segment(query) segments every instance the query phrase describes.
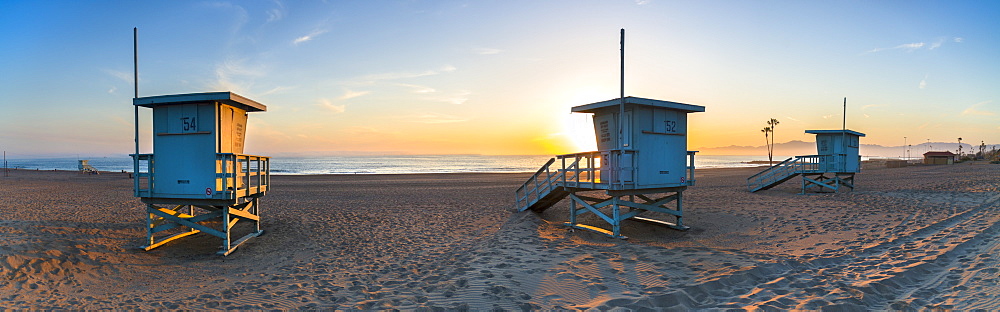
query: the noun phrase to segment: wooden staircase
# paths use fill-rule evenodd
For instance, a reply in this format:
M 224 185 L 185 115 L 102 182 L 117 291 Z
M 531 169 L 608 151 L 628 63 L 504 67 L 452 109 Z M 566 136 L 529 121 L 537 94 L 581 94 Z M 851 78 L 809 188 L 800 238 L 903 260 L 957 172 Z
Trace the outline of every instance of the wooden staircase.
M 550 167 L 555 162 L 556 158 L 552 158 L 544 165 L 515 192 L 516 199 L 515 204 L 515 208 L 519 211 L 532 210 L 538 212 L 543 211 L 565 198 L 569 193 L 562 185 L 563 174 L 562 170 L 557 169 L 553 171 Z
M 748 178 L 747 183 L 748 191 L 753 192 L 769 189 L 801 174 L 800 167 L 801 158 L 797 156 L 788 159 Z

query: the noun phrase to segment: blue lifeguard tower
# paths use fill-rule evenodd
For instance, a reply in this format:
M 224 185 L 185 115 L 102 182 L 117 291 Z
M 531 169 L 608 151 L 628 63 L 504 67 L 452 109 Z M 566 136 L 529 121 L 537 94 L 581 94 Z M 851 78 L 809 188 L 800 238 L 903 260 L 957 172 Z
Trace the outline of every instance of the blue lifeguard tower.
M 800 175 L 802 179 L 801 193 L 804 194 L 807 190 L 816 189 L 820 192 L 837 192 L 841 186 L 854 190 L 854 174 L 861 172 L 861 160 L 859 152 L 859 139 L 866 134 L 855 131 L 845 129 L 841 130 L 806 130 L 805 133 L 816 135 L 817 154 L 789 158 L 747 179 L 747 186 L 750 193 L 771 188 Z
M 571 198 L 569 222 L 564 224 L 573 228 L 593 231 L 620 238 L 622 221 L 632 219 L 657 223 L 678 230 L 689 229 L 683 223 L 683 191 L 694 184 L 694 151 L 687 151 L 687 114 L 706 111 L 703 106 L 634 97 L 626 97 L 573 107 L 572 112 L 593 114 L 598 151 L 561 155 L 551 159 L 516 191 L 516 208 L 520 211 L 543 211 L 567 197 Z M 577 217 L 592 212 L 610 225 L 610 229 L 579 223 Z M 674 222 L 649 218 L 651 213 L 674 216 Z M 596 191 L 603 192 L 603 196 L 590 194 Z
M 147 219 L 147 244 L 142 247 L 147 251 L 176 239 L 202 232 L 222 238 L 220 255 L 228 255 L 244 242 L 263 233 L 260 224 L 260 198 L 265 195 L 269 185 L 269 157 L 244 154 L 247 112 L 266 112 L 266 106 L 231 92 L 204 93 L 168 95 L 134 98 L 133 106 L 152 108 L 153 154 L 133 154 L 135 175 L 134 195 L 146 205 Z M 145 171 L 141 171 L 140 162 L 145 162 Z M 140 127 L 137 122 L 136 136 Z

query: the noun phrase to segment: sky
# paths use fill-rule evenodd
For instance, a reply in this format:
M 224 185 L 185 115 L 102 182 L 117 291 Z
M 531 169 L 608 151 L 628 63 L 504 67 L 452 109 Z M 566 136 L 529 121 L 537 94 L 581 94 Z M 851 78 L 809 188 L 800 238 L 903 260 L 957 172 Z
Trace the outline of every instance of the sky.
M 776 142 L 815 140 L 805 129 L 840 129 L 844 98 L 847 102 L 847 128 L 868 134 L 861 143 L 894 146 L 932 142 L 1000 143 L 1000 1 L 701 1 L 627 0 L 521 1 L 27 1 L 5 0 L 0 2 L 0 148 L 12 155 L 123 155 L 133 151 L 133 26 L 139 29 L 139 96 L 231 91 L 267 105 L 267 112 L 250 114 L 245 152 L 260 155 L 391 154 L 436 154 L 539 155 L 581 152 L 596 149 L 590 115 L 570 113 L 571 107 L 619 97 L 619 30 L 626 29 L 625 95 L 706 106 L 706 112 L 689 114 L 688 149 L 765 145 L 762 130 L 770 118 L 778 119 Z M 150 110 L 140 109 L 141 151 L 150 152 Z

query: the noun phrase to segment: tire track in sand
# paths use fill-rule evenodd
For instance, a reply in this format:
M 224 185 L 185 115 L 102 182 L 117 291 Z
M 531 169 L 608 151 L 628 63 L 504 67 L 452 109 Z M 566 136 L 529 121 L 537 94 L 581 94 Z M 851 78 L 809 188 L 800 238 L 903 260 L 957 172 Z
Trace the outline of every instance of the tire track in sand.
M 1000 260 L 993 256 L 1000 247 L 1000 195 L 994 195 L 980 205 L 894 239 L 873 246 L 859 247 L 852 254 L 814 258 L 805 261 L 783 260 L 763 264 L 698 284 L 685 286 L 674 292 L 640 299 L 615 300 L 614 306 L 676 308 L 797 309 L 899 309 L 929 307 L 974 307 L 1000 300 L 989 292 L 996 293 Z M 983 302 L 955 302 L 955 293 L 969 290 L 954 282 L 963 279 L 978 281 L 976 290 L 983 293 Z M 951 267 L 969 268 L 973 269 L 947 269 Z M 927 298 L 914 300 L 911 296 Z

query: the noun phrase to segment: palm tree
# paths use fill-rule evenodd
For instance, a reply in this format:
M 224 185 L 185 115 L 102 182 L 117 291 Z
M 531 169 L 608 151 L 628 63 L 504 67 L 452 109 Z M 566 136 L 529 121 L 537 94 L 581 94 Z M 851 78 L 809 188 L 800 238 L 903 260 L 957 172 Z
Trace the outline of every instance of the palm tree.
M 770 146 L 769 155 L 772 155 L 772 156 L 769 156 L 769 160 L 770 159 L 773 155 L 773 150 L 775 146 L 775 136 L 773 133 L 776 126 L 779 122 L 777 119 L 771 118 L 767 123 L 769 126 L 771 134 L 770 139 L 771 137 L 771 142 Z
M 958 138 L 959 150 L 958 148 L 959 159 L 961 159 L 962 153 L 962 147 L 961 143 L 962 139 L 961 137 Z
M 774 127 L 780 123 L 777 119 L 771 118 L 772 119 L 767 121 L 767 127 L 760 131 L 764 131 L 764 140 L 767 140 L 768 133 L 772 134 L 771 135 L 771 142 L 767 146 L 767 161 L 773 164 L 774 160 L 773 161 L 774 155 Z
M 769 136 L 769 134 L 773 131 L 771 127 L 765 127 L 765 128 L 761 130 L 765 135 L 765 141 L 768 152 L 769 161 L 770 165 L 773 165 L 772 150 L 770 141 L 768 140 Z

